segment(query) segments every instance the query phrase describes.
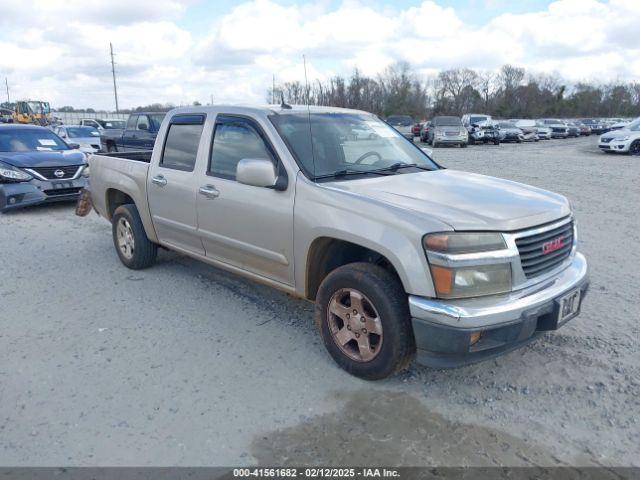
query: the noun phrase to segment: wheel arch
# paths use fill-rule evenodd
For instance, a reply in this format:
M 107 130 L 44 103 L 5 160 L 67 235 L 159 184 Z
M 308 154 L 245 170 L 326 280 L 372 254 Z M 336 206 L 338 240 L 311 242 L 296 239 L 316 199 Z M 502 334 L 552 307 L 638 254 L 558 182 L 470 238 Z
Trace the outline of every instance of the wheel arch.
M 339 267 L 350 263 L 363 262 L 379 265 L 392 274 L 407 292 L 406 285 L 402 278 L 401 270 L 394 265 L 398 262 L 390 256 L 358 243 L 330 236 L 322 236 L 313 240 L 309 247 L 305 267 L 305 281 L 304 296 L 309 300 L 314 301 L 321 283 L 329 273 Z

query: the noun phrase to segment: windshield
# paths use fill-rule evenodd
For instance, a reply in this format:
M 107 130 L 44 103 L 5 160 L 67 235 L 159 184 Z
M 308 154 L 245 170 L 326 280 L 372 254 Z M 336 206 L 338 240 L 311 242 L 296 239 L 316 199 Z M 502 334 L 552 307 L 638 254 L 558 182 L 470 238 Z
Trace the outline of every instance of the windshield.
M 305 173 L 312 178 L 330 176 L 344 171 L 365 173 L 390 167 L 398 168 L 398 164 L 414 165 L 431 170 L 439 169 L 437 165 L 421 150 L 405 139 L 395 130 L 372 115 L 352 113 L 290 113 L 292 114 L 270 115 L 270 119 Z M 312 145 L 310 132 L 313 139 Z
M 32 102 L 26 102 L 33 113 L 38 114 L 42 113 L 42 109 L 41 104 L 40 102 L 30 101 Z
M 413 121 L 411 117 L 410 116 L 398 115 L 392 115 L 387 118 L 387 122 L 391 125 L 398 126 L 409 126 L 413 125 Z
M 457 117 L 449 116 L 444 116 L 442 117 L 435 117 L 433 120 L 433 124 L 436 126 L 462 126 L 461 120 Z
M 638 118 L 625 126 L 624 128 L 627 130 L 636 131 L 640 131 L 640 118 Z
M 469 120 L 471 124 L 473 124 L 483 122 L 487 120 L 489 118 L 486 116 L 471 116 Z
M 501 128 L 517 128 L 515 124 L 507 122 L 501 122 L 497 125 Z
M 544 124 L 548 125 L 552 125 L 561 124 L 560 120 L 556 119 L 546 119 L 545 121 L 544 119 Z
M 85 126 L 81 127 L 67 127 L 66 130 L 69 138 L 79 138 L 98 137 L 100 136 L 99 132 L 93 127 L 88 127 Z
M 41 151 L 55 151 L 68 150 L 69 148 L 59 137 L 52 132 L 46 129 L 17 129 L 0 130 L 0 152 L 18 152 Z

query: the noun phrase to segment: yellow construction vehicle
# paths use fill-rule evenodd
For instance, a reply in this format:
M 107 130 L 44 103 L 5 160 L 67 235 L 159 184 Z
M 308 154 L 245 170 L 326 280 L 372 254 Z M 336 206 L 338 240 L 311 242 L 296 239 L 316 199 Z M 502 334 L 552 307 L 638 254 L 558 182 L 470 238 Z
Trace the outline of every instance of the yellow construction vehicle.
M 13 115 L 14 123 L 44 125 L 48 125 L 51 123 L 50 106 L 48 102 L 38 101 L 17 101 L 15 104 L 15 110 Z

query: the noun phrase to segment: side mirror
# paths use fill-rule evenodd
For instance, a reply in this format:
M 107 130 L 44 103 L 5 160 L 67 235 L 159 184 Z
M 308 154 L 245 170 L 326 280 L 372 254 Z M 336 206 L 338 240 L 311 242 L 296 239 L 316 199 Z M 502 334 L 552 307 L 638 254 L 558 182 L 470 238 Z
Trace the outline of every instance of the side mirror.
M 237 163 L 236 180 L 240 183 L 253 186 L 271 188 L 275 187 L 278 179 L 275 167 L 272 161 L 265 159 L 242 159 Z
M 69 143 L 68 146 L 72 149 L 79 149 L 80 147 L 80 145 L 76 143 Z
M 147 124 L 139 124 L 137 127 L 138 130 L 142 130 L 147 131 L 149 130 L 149 128 Z

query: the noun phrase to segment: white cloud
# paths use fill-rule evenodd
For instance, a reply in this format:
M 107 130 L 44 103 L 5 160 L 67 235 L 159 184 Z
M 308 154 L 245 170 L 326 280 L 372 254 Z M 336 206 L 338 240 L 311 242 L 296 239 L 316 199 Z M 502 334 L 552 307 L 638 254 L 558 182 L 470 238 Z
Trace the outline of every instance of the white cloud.
M 349 74 L 354 67 L 371 76 L 398 60 L 409 61 L 422 73 L 460 66 L 493 70 L 507 61 L 537 72 L 558 72 L 571 80 L 620 78 L 637 81 L 640 75 L 640 50 L 637 46 L 637 21 L 640 16 L 640 3 L 636 0 L 556 0 L 547 9 L 523 14 L 504 13 L 479 26 L 465 23 L 454 9 L 429 0 L 412 7 L 376 7 L 370 2 L 347 0 L 337 6 L 331 2 L 285 5 L 273 0 L 245 0 L 217 18 L 201 19 L 190 30 L 182 19 L 195 1 L 163 0 L 21 0 L 0 0 L 0 75 L 8 75 L 15 97 L 40 97 L 58 105 L 111 107 L 112 99 L 108 44 L 112 40 L 117 54 L 121 105 L 132 106 L 153 102 L 206 102 L 212 94 L 217 102 L 262 102 L 274 73 L 279 81 L 303 80 L 302 55 L 307 54 L 309 80 L 328 78 L 338 73 Z M 468 8 L 482 8 L 481 3 L 470 0 Z

